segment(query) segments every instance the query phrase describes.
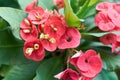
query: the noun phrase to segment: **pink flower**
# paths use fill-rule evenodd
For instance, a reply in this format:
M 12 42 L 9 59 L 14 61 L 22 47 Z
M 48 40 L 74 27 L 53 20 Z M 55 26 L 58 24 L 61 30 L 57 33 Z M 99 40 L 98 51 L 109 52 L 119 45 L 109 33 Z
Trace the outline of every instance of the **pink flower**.
M 65 69 L 67 70 L 63 71 L 60 73 L 54 76 L 54 77 L 59 79 L 62 80 L 79 80 L 79 74 L 75 71 L 71 69 Z
M 115 43 L 117 38 L 116 34 L 108 34 L 103 36 L 100 38 L 100 41 L 105 45 L 107 45 Z
M 57 5 L 58 9 L 63 8 L 65 5 L 64 0 L 53 0 L 53 2 Z
M 114 3 L 113 5 L 113 9 L 115 9 L 120 15 L 120 4 L 118 3 Z
M 28 17 L 32 22 L 34 24 L 38 24 L 36 25 L 41 24 L 42 24 L 47 21 L 47 20 L 49 16 L 49 12 L 44 10 L 42 7 L 38 7 L 33 10 L 29 12 Z
M 113 4 L 109 2 L 102 2 L 98 4 L 97 3 L 96 10 L 101 11 L 105 11 L 109 9 L 113 8 Z
M 66 30 L 65 34 L 62 36 L 58 45 L 58 48 L 61 49 L 72 48 L 76 48 L 78 45 L 79 47 L 81 36 L 80 32 L 75 28 L 69 27 L 66 29 Z
M 119 26 L 120 22 L 120 14 L 114 9 L 109 9 L 108 11 L 108 15 L 111 20 L 115 25 L 118 29 L 119 28 L 120 31 L 120 24 Z
M 84 53 L 80 52 L 81 53 L 77 53 L 77 56 L 75 56 L 70 59 L 70 63 L 71 63 L 78 68 L 81 74 L 85 77 L 90 78 L 94 78 L 102 69 L 102 61 L 99 54 L 97 56 L 96 53 L 94 50 L 88 50 Z
M 37 39 L 38 37 L 38 33 L 37 29 L 35 25 L 31 24 L 31 21 L 27 18 L 26 18 L 21 22 L 20 27 L 20 35 L 22 39 L 26 41 L 30 39 Z
M 44 49 L 40 41 L 36 39 L 37 40 L 30 40 L 25 42 L 24 47 L 24 55 L 29 59 L 37 61 L 40 61 L 44 58 L 45 54 Z
M 112 52 L 114 52 L 116 48 L 120 47 L 120 36 L 118 34 L 117 37 L 116 42 L 112 44 Z M 119 54 L 119 51 L 118 52 Z
M 30 11 L 34 10 L 37 6 L 36 7 L 37 3 L 37 0 L 34 0 L 34 1 L 27 5 L 25 9 L 25 11 L 29 13 Z
M 108 12 L 106 11 L 101 11 L 103 12 L 99 12 L 95 17 L 95 22 L 99 29 L 103 31 L 110 31 L 114 30 L 114 29 L 116 26 L 109 17 L 108 14 Z

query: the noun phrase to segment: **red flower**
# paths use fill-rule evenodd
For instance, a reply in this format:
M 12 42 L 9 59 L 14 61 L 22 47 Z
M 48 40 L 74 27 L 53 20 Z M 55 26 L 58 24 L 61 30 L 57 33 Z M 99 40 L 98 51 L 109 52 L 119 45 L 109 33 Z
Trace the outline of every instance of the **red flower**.
M 41 33 L 40 35 L 40 39 L 43 46 L 46 50 L 51 51 L 55 51 L 57 47 L 58 43 L 58 41 L 55 37 L 48 34 Z
M 96 55 L 96 52 L 93 50 L 88 50 L 84 53 L 79 52 L 81 53 L 77 53 L 77 56 L 75 56 L 70 59 L 70 63 L 71 63 L 78 68 L 81 74 L 85 77 L 90 78 L 94 78 L 102 69 L 102 61 L 99 55 Z
M 112 44 L 116 42 L 117 36 L 114 34 L 109 34 L 102 36 L 100 39 L 100 41 L 105 45 L 107 45 Z
M 79 47 L 81 37 L 80 33 L 76 28 L 68 27 L 66 30 L 65 34 L 61 37 L 58 47 L 60 49 L 73 48 L 77 47 L 78 45 Z
M 62 80 L 79 80 L 79 74 L 75 71 L 71 69 L 66 69 L 66 70 L 54 76 L 54 77 L 59 79 Z
M 49 12 L 44 10 L 42 7 L 38 7 L 33 10 L 29 12 L 28 17 L 32 22 L 34 24 L 44 24 L 42 23 L 46 22 L 46 20 L 47 20 L 49 16 Z
M 27 5 L 25 9 L 25 11 L 29 13 L 31 11 L 36 8 L 37 2 L 37 0 L 34 0 L 34 1 Z
M 37 61 L 40 61 L 44 58 L 45 54 L 44 49 L 40 41 L 38 40 L 28 40 L 30 41 L 26 41 L 24 45 L 24 55 L 29 59 Z
M 116 26 L 109 17 L 108 14 L 108 12 L 106 11 L 101 11 L 103 12 L 99 12 L 95 17 L 95 22 L 99 29 L 103 31 L 110 31 L 114 30 L 114 29 Z
M 113 4 L 109 2 L 102 2 L 98 4 L 97 3 L 96 10 L 101 11 L 105 11 L 109 9 L 113 8 Z
M 53 0 L 53 2 L 57 5 L 58 9 L 63 8 L 65 5 L 64 0 Z
M 37 39 L 38 37 L 38 33 L 37 29 L 35 25 L 31 24 L 30 20 L 27 18 L 26 18 L 21 22 L 20 27 L 20 35 L 22 38 L 22 39 L 26 41 L 30 39 Z
M 48 34 L 55 37 L 57 39 L 58 39 L 65 33 L 66 29 L 66 24 L 64 23 L 64 19 L 60 19 L 62 18 L 57 15 L 52 14 L 54 15 L 50 16 L 46 23 L 44 25 L 44 33 L 47 34 Z

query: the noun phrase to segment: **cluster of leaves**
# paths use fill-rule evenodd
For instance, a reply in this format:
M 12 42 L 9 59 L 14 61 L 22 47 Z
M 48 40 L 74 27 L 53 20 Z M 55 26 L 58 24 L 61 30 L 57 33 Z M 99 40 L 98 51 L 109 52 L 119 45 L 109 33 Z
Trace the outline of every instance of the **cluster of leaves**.
M 52 76 L 62 71 L 66 66 L 64 61 L 66 61 L 64 59 L 66 55 L 65 53 L 66 51 L 61 55 L 52 55 L 52 53 L 46 55 L 45 59 L 44 60 L 40 62 L 36 62 L 29 60 L 24 57 L 23 50 L 23 43 L 24 43 L 21 39 L 19 35 L 19 26 L 23 18 L 24 19 L 25 18 L 27 14 L 24 10 L 26 5 L 33 1 L 34 0 L 7 0 L 4 4 L 4 0 L 0 0 L 0 73 L 1 79 L 6 80 L 57 80 Z M 88 49 L 93 49 L 100 53 L 103 63 L 103 68 L 102 72 L 93 80 L 118 80 L 116 73 L 114 71 L 118 69 L 120 69 L 120 55 L 116 55 L 112 53 L 111 54 L 111 49 L 109 46 L 105 46 L 99 42 L 98 38 L 108 33 L 103 33 L 97 29 L 94 23 L 94 17 L 96 13 L 95 7 L 97 3 L 104 1 L 114 2 L 118 2 L 118 0 L 65 0 L 65 5 L 66 5 L 65 9 L 65 13 L 64 14 L 64 9 L 58 10 L 61 14 L 65 15 L 67 22 L 69 26 L 74 26 L 79 29 L 82 35 L 82 38 L 80 46 L 79 45 L 78 50 L 82 50 L 85 51 Z M 50 10 L 55 8 L 55 6 L 52 1 L 53 0 L 38 0 L 38 5 Z M 53 53 L 57 53 L 61 51 L 57 51 Z M 83 24 L 85 24 L 85 28 Z

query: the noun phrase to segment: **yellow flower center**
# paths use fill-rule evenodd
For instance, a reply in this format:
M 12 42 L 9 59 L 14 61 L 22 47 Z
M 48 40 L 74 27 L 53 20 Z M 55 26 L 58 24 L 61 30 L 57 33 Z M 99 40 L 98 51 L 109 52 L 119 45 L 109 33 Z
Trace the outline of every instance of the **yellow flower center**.
M 54 43 L 56 43 L 56 39 L 55 38 L 51 38 L 50 40 L 49 38 L 49 42 Z
M 28 19 L 24 19 L 25 23 L 29 26 L 30 26 L 30 23 Z
M 28 29 L 24 29 L 23 32 L 25 33 L 29 33 L 32 32 Z
M 34 44 L 34 48 L 35 50 L 39 49 L 39 44 Z
M 55 31 L 57 31 L 57 28 L 53 25 L 51 25 L 51 28 Z
M 27 48 L 26 50 L 26 54 L 31 55 L 34 50 L 34 48 Z

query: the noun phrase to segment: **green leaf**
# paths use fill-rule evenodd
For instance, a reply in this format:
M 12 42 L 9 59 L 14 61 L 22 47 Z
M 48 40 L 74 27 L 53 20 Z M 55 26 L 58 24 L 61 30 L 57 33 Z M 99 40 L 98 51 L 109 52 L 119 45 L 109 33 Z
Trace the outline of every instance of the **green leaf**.
M 88 3 L 89 5 L 90 0 L 86 0 L 82 7 L 80 7 L 76 14 L 79 18 L 85 18 L 83 16 L 84 12 L 84 10 L 85 12 L 88 7 Z
M 3 31 L 0 31 L 0 37 L 1 35 L 0 40 L 0 64 L 8 64 L 6 65 L 11 64 L 24 64 L 29 62 L 29 60 L 24 57 L 23 50 L 23 41 L 21 41 L 17 39 L 14 37 L 9 29 L 7 29 Z
M 69 0 L 64 0 L 65 2 L 65 17 L 69 26 L 79 27 L 80 26 L 80 22 L 79 18 L 75 15 L 70 5 Z
M 79 3 L 78 0 L 70 0 L 70 5 L 71 5 L 71 7 L 73 9 L 73 11 L 75 14 L 77 11 L 80 8 L 78 7 Z M 82 3 L 80 2 L 80 3 Z M 80 0 L 81 1 L 81 0 Z M 83 0 L 84 1 L 84 0 Z
M 0 17 L 0 31 L 5 30 L 7 27 L 8 29 L 8 23 Z
M 0 7 L 10 7 L 19 8 L 19 5 L 17 1 L 19 0 L 7 0 L 3 1 L 5 0 L 0 0 Z
M 0 75 L 3 77 L 5 77 L 7 74 L 13 67 L 12 65 L 2 65 L 0 69 L 2 69 L 0 71 Z
M 87 5 L 90 6 L 91 6 L 97 3 L 99 1 L 97 0 L 90 0 L 89 4 Z
M 91 32 L 91 30 L 92 30 L 96 27 L 97 28 L 94 22 L 94 17 L 92 16 L 93 17 L 86 18 L 84 23 L 85 23 L 86 26 L 84 32 Z
M 40 6 L 44 8 L 45 9 L 49 9 L 49 10 L 54 8 L 55 5 L 53 4 L 52 0 L 38 0 L 38 6 Z M 18 0 L 18 2 L 20 5 L 21 9 L 25 10 L 25 7 L 29 4 L 35 0 Z
M 35 0 L 18 0 L 18 2 L 22 10 L 25 10 L 25 7 L 30 3 L 34 1 Z
M 12 68 L 7 74 L 3 80 L 33 80 L 34 76 L 35 76 L 35 72 L 39 64 L 38 62 L 33 62 L 31 63 L 30 63 L 22 65 L 17 65 Z
M 52 0 L 38 0 L 38 6 L 41 6 L 49 10 L 54 9 L 55 5 L 55 3 L 54 5 Z
M 0 16 L 4 19 L 10 24 L 11 28 L 12 31 L 14 36 L 19 39 L 20 39 L 19 32 L 20 29 L 19 26 L 23 18 L 24 19 L 26 17 L 26 13 L 20 10 L 12 8 L 6 7 L 0 7 Z
M 119 80 L 115 72 L 113 72 L 107 71 L 103 69 L 102 72 L 93 80 Z
M 58 80 L 53 77 L 53 76 L 57 74 L 62 71 L 63 67 L 63 63 L 60 57 L 54 57 L 56 58 L 51 58 L 42 62 L 37 70 L 36 74 L 37 72 L 37 77 L 36 75 L 35 80 Z
M 98 1 L 99 0 L 86 0 L 83 6 L 80 7 L 76 14 L 78 17 L 83 19 L 93 15 L 97 12 L 96 11 L 95 7 Z

